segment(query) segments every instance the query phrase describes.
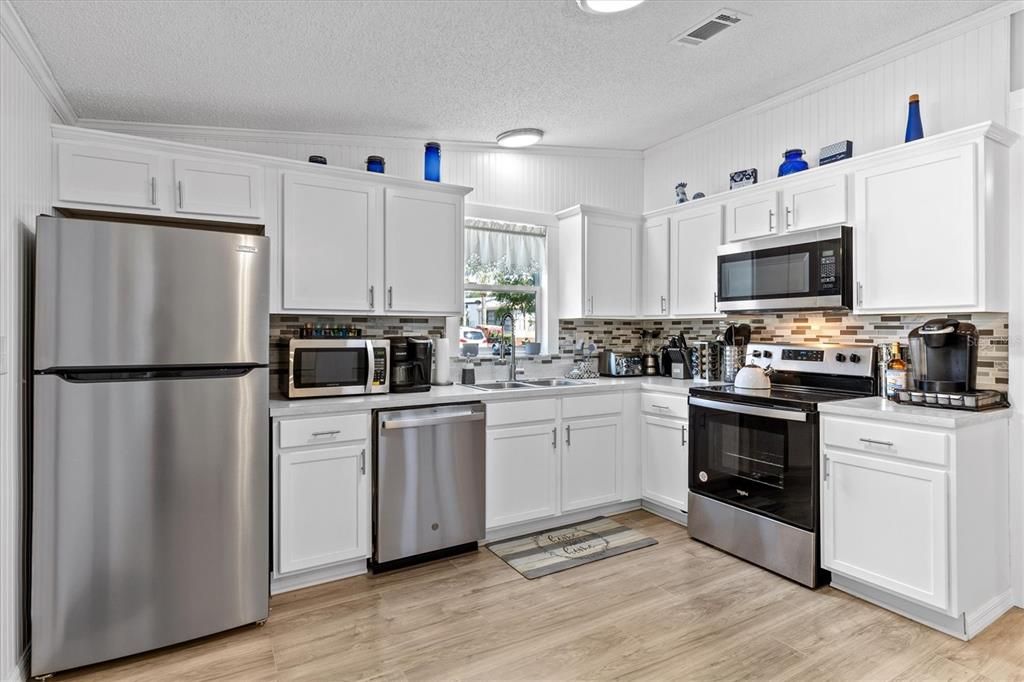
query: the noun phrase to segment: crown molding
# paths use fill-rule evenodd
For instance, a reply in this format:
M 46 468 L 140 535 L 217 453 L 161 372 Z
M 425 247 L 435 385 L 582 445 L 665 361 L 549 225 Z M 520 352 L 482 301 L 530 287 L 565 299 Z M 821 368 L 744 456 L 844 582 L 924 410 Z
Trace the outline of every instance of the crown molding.
M 929 32 L 865 59 L 750 106 L 644 149 L 644 156 L 669 146 L 695 138 L 719 127 L 749 116 L 783 105 L 896 60 L 1000 19 L 1008 18 L 1013 13 L 1024 10 L 1024 0 L 1005 0 L 998 4 Z
M 291 131 L 140 122 L 81 118 L 77 124 L 82 127 L 110 132 L 165 139 L 211 138 L 222 141 L 280 143 L 315 145 L 368 146 L 384 149 L 399 149 L 422 148 L 424 139 L 387 136 L 376 136 L 325 132 Z M 438 140 L 444 149 L 455 151 L 466 151 L 521 155 L 562 156 L 608 158 L 642 160 L 643 151 L 543 145 L 517 148 L 506 148 L 493 143 L 451 140 Z
M 24 24 L 9 0 L 0 0 L 0 33 L 8 42 L 16 55 L 22 63 L 39 89 L 63 122 L 70 125 L 76 125 L 78 118 L 60 86 Z

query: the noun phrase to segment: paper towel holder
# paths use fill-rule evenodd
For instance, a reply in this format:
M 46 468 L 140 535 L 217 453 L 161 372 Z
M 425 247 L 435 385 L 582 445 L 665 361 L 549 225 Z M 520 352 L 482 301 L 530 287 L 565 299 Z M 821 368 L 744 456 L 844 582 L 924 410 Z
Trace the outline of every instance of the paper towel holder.
M 434 351 L 434 363 L 432 381 L 432 386 L 451 386 L 455 383 L 450 379 L 450 342 L 448 338 L 442 337 L 432 339 Z

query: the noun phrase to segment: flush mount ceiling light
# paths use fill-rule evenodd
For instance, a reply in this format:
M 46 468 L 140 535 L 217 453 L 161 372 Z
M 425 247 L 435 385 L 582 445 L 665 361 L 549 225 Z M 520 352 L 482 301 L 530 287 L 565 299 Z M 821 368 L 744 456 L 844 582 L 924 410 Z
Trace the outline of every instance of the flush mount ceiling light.
M 543 137 L 543 131 L 535 128 L 524 128 L 505 131 L 497 136 L 497 144 L 504 147 L 525 147 L 538 143 Z
M 611 14 L 625 11 L 633 8 L 641 4 L 645 0 L 576 0 L 577 4 L 581 10 L 593 14 Z

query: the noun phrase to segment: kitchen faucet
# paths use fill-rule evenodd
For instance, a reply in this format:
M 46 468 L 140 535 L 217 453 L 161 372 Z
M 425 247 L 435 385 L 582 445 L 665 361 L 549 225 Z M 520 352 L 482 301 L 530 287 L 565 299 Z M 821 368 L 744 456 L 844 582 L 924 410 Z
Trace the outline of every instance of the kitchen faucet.
M 509 312 L 504 315 L 501 321 L 502 335 L 504 332 L 504 328 L 506 320 L 510 323 L 511 341 L 509 345 L 510 358 L 510 365 L 508 381 L 512 382 L 516 380 L 517 368 L 515 352 L 515 326 L 513 313 Z M 503 337 L 500 343 L 500 349 L 499 360 L 505 360 L 505 342 Z

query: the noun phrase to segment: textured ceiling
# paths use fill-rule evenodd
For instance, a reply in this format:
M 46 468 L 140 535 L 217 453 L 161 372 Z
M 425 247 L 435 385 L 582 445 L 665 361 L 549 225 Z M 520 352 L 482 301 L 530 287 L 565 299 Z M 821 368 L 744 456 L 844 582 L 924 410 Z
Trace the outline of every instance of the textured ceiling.
M 377 2 L 257 1 L 78 0 L 74 2 L 15 0 L 14 4 L 78 115 L 85 118 L 492 142 L 500 130 L 537 126 L 548 132 L 544 143 L 641 150 L 990 6 L 996 1 L 850 1 L 652 0 L 620 16 L 592 16 L 579 11 L 572 0 L 393 0 Z M 668 40 L 724 6 L 750 14 L 743 22 L 696 48 L 671 45 Z

